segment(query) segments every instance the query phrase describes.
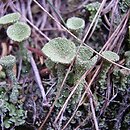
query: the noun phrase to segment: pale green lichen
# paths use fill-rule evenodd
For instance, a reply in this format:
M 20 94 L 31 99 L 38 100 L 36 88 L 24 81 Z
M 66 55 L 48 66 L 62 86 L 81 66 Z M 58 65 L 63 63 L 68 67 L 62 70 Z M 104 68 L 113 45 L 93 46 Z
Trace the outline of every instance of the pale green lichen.
M 115 53 L 111 51 L 106 51 L 102 52 L 102 55 L 106 58 L 112 61 L 118 61 L 119 60 L 119 56 Z
M 19 42 L 21 42 L 27 39 L 27 37 L 28 39 L 31 34 L 31 29 L 30 28 L 26 23 L 22 22 L 18 22 L 8 27 L 7 32 L 8 37 L 13 40 Z
M 23 109 L 22 105 L 20 104 L 14 105 L 13 103 L 9 102 L 9 96 L 8 98 L 9 93 L 8 92 L 10 91 L 6 91 L 5 88 L 7 89 L 6 86 L 2 87 L 4 86 L 0 86 L 0 115 L 2 118 L 0 119 L 1 123 L 0 126 L 1 124 L 1 128 L 11 129 L 12 127 L 21 125 L 25 123 L 26 114 L 27 114 Z
M 90 14 L 89 19 L 90 22 L 92 22 L 92 21 L 95 16 L 95 15 L 97 12 L 100 6 L 100 3 L 98 2 L 93 2 L 91 3 L 90 3 L 86 5 L 85 6 L 86 10 L 88 10 Z M 99 28 L 102 22 L 102 20 L 100 16 L 99 15 L 98 21 L 97 28 Z
M 14 66 L 16 62 L 16 58 L 12 55 L 7 55 L 9 56 L 5 56 L 0 59 L 0 64 L 4 69 L 5 67 L 6 72 L 8 76 L 14 84 L 15 81 L 16 83 L 16 78 L 12 71 L 13 67 Z
M 98 2 L 95 2 L 85 5 L 86 9 L 92 13 L 96 13 L 100 6 L 100 3 Z
M 102 67 L 102 70 L 99 76 L 100 77 L 99 82 L 100 86 L 102 89 L 106 89 L 105 86 L 106 82 L 107 74 L 111 66 L 111 63 L 105 60 L 104 59 L 104 63 Z M 119 60 L 119 56 L 114 52 L 110 51 L 105 51 L 101 53 L 103 54 L 102 55 L 106 58 L 112 61 L 114 61 L 114 62 Z
M 72 17 L 68 19 L 66 23 L 67 28 L 75 35 L 78 37 L 82 37 L 82 33 L 85 26 L 85 22 L 84 19 L 77 17 Z M 75 43 L 77 42 L 76 40 Z
M 21 16 L 19 13 L 11 13 L 9 14 L 8 14 L 0 18 L 0 25 L 3 25 L 12 24 L 18 21 L 19 21 L 19 20 Z
M 71 85 L 76 85 L 77 83 L 80 79 L 83 74 L 95 64 L 97 60 L 97 56 L 91 57 L 93 56 L 93 52 L 88 48 L 84 46 L 78 47 L 76 48 L 74 43 L 64 38 L 57 38 L 53 39 L 43 47 L 42 51 L 48 58 L 45 64 L 51 70 L 55 69 L 57 72 L 57 83 L 56 87 L 57 91 L 60 89 L 66 73 L 67 69 L 67 64 L 70 64 L 72 60 L 76 57 L 73 70 L 68 76 L 74 80 L 71 80 Z M 70 90 L 68 83 L 69 80 L 67 78 L 67 81 L 65 81 L 63 89 L 56 105 L 58 108 L 59 106 L 61 107 L 65 101 L 71 91 Z M 85 82 L 85 78 L 84 78 L 79 85 L 71 100 L 71 104 L 73 104 L 74 106 L 77 102 L 78 104 L 79 98 L 80 98 L 86 81 Z M 70 108 L 73 109 L 75 108 L 71 105 L 70 104 Z M 79 49 L 77 56 L 76 55 L 76 50 L 77 50 Z
M 113 76 L 114 74 L 113 78 L 113 82 L 112 80 L 114 87 L 117 86 L 118 86 L 118 90 L 122 92 L 123 93 L 125 93 L 127 90 L 129 85 L 130 77 L 130 71 L 126 70 L 127 69 L 115 68 L 113 71 Z M 126 62 L 124 62 L 126 67 L 130 68 L 130 51 L 126 51 L 124 55 L 125 61 Z
M 13 67 L 16 61 L 16 58 L 12 55 L 7 55 L 9 56 L 5 56 L 0 59 L 0 65 L 6 68 L 10 68 L 11 67 L 12 69 L 12 65 Z
M 11 81 L 12 85 L 12 92 L 10 96 L 10 101 L 13 103 L 17 103 L 18 98 L 19 94 L 18 89 L 19 86 L 15 75 L 13 72 L 13 67 L 16 62 L 16 58 L 12 55 L 7 55 L 9 56 L 5 56 L 0 59 L 0 65 L 4 68 L 7 75 Z
M 42 49 L 43 53 L 50 59 L 54 62 L 57 63 L 66 64 L 70 64 L 73 59 L 74 59 L 76 52 L 76 48 L 75 44 L 71 41 L 65 38 L 57 37 L 59 38 L 55 38 L 49 41 Z
M 55 67 L 55 62 L 54 62 L 48 58 L 45 60 L 45 64 L 48 69 L 51 70 Z
M 74 76 L 74 84 L 75 86 L 85 72 L 91 68 L 97 61 L 97 58 L 99 57 L 95 56 L 92 58 L 93 54 L 93 52 L 88 48 L 84 46 L 81 46 L 76 58 L 74 68 L 75 73 Z M 73 100 L 73 101 L 71 102 L 76 103 L 80 100 L 79 99 L 81 96 L 85 83 L 86 83 L 85 78 L 83 78 L 78 87 L 74 95 L 72 96 Z
M 72 30 L 76 30 L 83 29 L 85 26 L 85 21 L 81 18 L 76 17 L 72 17 L 68 19 L 66 23 L 67 28 Z
M 87 67 L 89 67 L 89 63 L 91 63 L 89 61 L 92 56 L 93 56 L 93 52 L 88 48 L 84 46 L 81 46 L 77 56 L 76 59 L 76 65 L 81 67 L 82 66 L 86 68 Z
M 126 66 L 129 67 L 130 67 L 130 51 L 126 51 L 125 54 L 126 62 Z

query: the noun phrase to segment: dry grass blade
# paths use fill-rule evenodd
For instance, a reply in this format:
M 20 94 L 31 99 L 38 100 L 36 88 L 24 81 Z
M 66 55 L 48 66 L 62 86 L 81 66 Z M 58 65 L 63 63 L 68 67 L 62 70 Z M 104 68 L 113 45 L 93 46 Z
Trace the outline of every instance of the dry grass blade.
M 88 95 L 89 99 L 89 100 L 91 108 L 92 113 L 95 126 L 95 129 L 98 130 L 99 130 L 99 128 L 96 116 L 93 103 L 92 93 L 90 89 L 90 87 L 89 89 L 87 85 L 88 91 L 89 97 Z
M 42 85 L 41 79 L 39 73 L 38 69 L 35 62 L 31 53 L 29 53 L 30 59 L 31 64 L 34 72 L 37 83 L 41 92 L 41 93 L 43 100 L 43 104 L 46 105 L 47 105 L 47 100 L 44 88 Z

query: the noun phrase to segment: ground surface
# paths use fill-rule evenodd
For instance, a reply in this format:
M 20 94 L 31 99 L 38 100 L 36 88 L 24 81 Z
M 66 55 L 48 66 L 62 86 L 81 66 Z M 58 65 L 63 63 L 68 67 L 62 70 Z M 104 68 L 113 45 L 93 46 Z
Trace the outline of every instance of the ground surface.
M 9 77 L 5 69 L 0 68 L 0 100 L 6 102 L 9 106 L 7 110 L 3 113 L 0 101 L 0 113 L 2 111 L 0 116 L 1 122 L 1 129 L 4 130 L 6 125 L 11 130 L 15 129 L 20 130 L 26 129 L 31 130 L 64 130 L 88 130 L 130 130 L 130 124 L 130 72 L 127 68 L 130 68 L 130 52 L 128 56 L 126 54 L 130 49 L 130 37 L 128 33 L 130 31 L 128 27 L 130 25 L 129 20 L 130 9 L 129 11 L 130 2 L 126 0 L 97 0 L 99 1 L 91 0 L 37 0 L 39 1 L 31 0 L 26 1 L 24 0 L 2 0 L 0 3 L 0 17 L 10 13 L 17 12 L 21 13 L 21 21 L 27 23 L 31 28 L 31 35 L 24 43 L 25 49 L 20 53 L 20 44 L 9 39 L 6 33 L 7 26 L 0 26 L 0 57 L 2 57 L 11 54 L 16 57 L 16 63 L 13 69 L 13 72 L 16 76 L 20 86 L 18 102 L 13 107 L 8 99 L 2 98 L 4 92 L 8 98 L 12 90 L 12 85 Z M 88 70 L 86 70 L 85 83 L 83 86 L 80 97 L 73 103 L 74 96 L 67 104 L 69 105 L 64 105 L 65 101 L 78 83 L 78 81 L 74 85 L 73 80 L 73 75 L 75 75 L 75 66 L 69 63 L 62 71 L 64 71 L 64 76 L 69 72 L 69 75 L 66 82 L 61 81 L 65 84 L 63 85 L 60 84 L 58 89 L 57 86 L 60 78 L 57 72 L 58 65 L 55 65 L 55 70 L 50 70 L 45 63 L 46 57 L 41 50 L 44 45 L 51 39 L 56 38 L 57 37 L 65 37 L 73 41 L 78 47 L 83 40 L 85 45 L 88 45 L 98 52 L 108 50 L 112 51 L 119 55 L 120 59 L 115 63 L 119 63 L 116 66 L 102 58 L 98 58 L 97 62 Z M 60 25 L 65 26 L 66 20 L 73 16 L 82 18 L 85 22 L 85 27 L 77 37 L 81 40 L 79 41 Z M 25 112 L 22 116 L 26 113 L 26 118 L 19 121 L 24 121 L 23 125 L 16 124 L 19 122 L 16 118 L 19 113 L 15 113 L 17 109 L 21 109 Z M 56 97 L 59 93 L 62 86 L 63 88 L 59 97 Z M 12 109 L 14 110 L 12 115 L 9 114 Z M 56 99 L 58 99 L 57 103 L 53 104 Z M 70 30 L 72 33 L 77 35 L 74 31 Z M 45 90 L 46 95 L 42 96 Z M 58 117 L 59 112 L 63 112 Z M 70 65 L 72 65 L 71 69 L 69 70 Z M 73 116 L 72 120 L 68 120 Z M 13 118 L 15 120 L 8 121 Z M 62 106 L 64 109 L 61 111 Z M 92 54 L 96 56 L 96 53 Z M 122 68 L 123 65 L 126 68 Z M 81 104 L 78 104 L 79 100 Z

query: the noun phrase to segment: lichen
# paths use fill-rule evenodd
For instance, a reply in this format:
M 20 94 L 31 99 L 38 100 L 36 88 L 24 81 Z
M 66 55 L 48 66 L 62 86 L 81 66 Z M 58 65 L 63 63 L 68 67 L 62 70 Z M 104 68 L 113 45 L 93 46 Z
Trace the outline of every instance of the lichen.
M 68 77 L 72 78 L 71 79 L 67 79 L 64 84 L 63 89 L 56 105 L 57 107 L 61 107 L 67 98 L 71 91 L 71 89 L 69 86 L 70 82 L 68 81 L 71 81 L 71 85 L 75 86 L 78 82 L 84 73 L 89 69 L 95 64 L 97 60 L 97 56 L 91 57 L 93 56 L 93 52 L 88 48 L 84 46 L 78 47 L 76 48 L 73 42 L 64 38 L 57 38 L 53 39 L 48 43 L 44 46 L 42 50 L 45 55 L 49 57 L 48 58 L 45 63 L 48 68 L 53 71 L 55 68 L 57 72 L 57 83 L 56 87 L 57 91 L 57 93 L 60 89 L 66 73 L 67 69 L 67 64 L 70 64 L 72 60 L 76 57 L 74 64 L 74 66 L 72 72 L 70 72 Z M 74 109 L 73 104 L 74 105 L 78 103 L 79 99 L 80 98 L 86 81 L 85 82 L 85 78 L 83 78 L 76 91 L 72 97 L 71 101 L 70 101 L 73 105 L 69 105 L 71 109 Z M 79 49 L 77 56 L 76 55 L 76 50 L 77 50 Z M 65 58 L 65 57 L 69 57 L 70 58 Z M 70 50 L 68 51 L 65 50 Z
M 19 94 L 18 90 L 19 86 L 15 75 L 13 72 L 13 67 L 16 62 L 16 60 L 14 56 L 12 55 L 7 55 L 9 56 L 5 56 L 0 59 L 0 65 L 4 68 L 6 73 L 10 80 L 12 85 L 12 93 L 10 95 L 10 101 L 13 103 L 17 103 L 18 98 Z
M 102 55 L 106 58 L 113 61 L 118 61 L 119 60 L 119 56 L 114 52 L 110 51 L 106 51 L 102 52 Z
M 92 22 L 93 18 L 94 18 L 96 13 L 97 13 L 98 8 L 99 10 L 100 4 L 99 2 L 95 2 L 85 5 L 86 10 L 88 10 L 90 14 L 89 19 L 90 22 Z M 97 28 L 99 28 L 102 22 L 102 20 L 100 16 L 98 20 Z
M 81 37 L 82 35 L 83 30 L 85 26 L 85 22 L 84 19 L 77 17 L 72 17 L 68 19 L 67 20 L 66 25 L 69 30 L 78 37 Z
M 91 57 L 93 56 L 93 52 L 88 48 L 84 46 L 81 46 L 76 58 L 74 66 L 74 72 L 75 70 L 74 79 L 74 84 L 75 86 L 85 72 L 91 68 L 97 61 L 97 56 Z M 71 102 L 76 103 L 80 100 L 79 99 L 81 96 L 85 83 L 86 83 L 85 78 L 83 78 L 78 87 L 75 93 L 72 98 L 74 99 L 72 99 L 73 101 Z
M 107 74 L 111 66 L 111 63 L 105 60 L 104 60 L 102 68 L 102 72 L 101 70 L 99 77 L 99 82 L 100 88 L 104 90 L 105 89 L 107 88 L 105 86 L 106 82 Z M 119 56 L 114 52 L 110 51 L 106 51 L 102 52 L 102 55 L 106 58 L 112 61 L 118 61 L 119 60 Z
M 43 53 L 50 59 L 54 62 L 56 63 L 67 64 L 72 63 L 70 62 L 74 59 L 76 51 L 76 47 L 74 43 L 71 41 L 65 38 L 64 38 L 58 37 L 60 38 L 55 38 L 51 40 L 46 44 L 45 45 L 42 49 Z
M 4 16 L 0 18 L 0 25 L 3 25 L 12 24 L 18 21 L 19 21 L 19 20 L 21 16 L 19 13 L 9 13 L 11 14 L 4 15 Z
M 19 104 L 15 105 L 9 101 L 9 93 L 8 89 L 6 92 L 5 88 L 8 86 L 0 86 L 0 108 L 1 124 L 1 128 L 11 129 L 13 127 L 21 125 L 25 123 L 26 113 L 23 109 L 22 104 Z
M 7 32 L 8 37 L 13 40 L 19 42 L 21 42 L 27 39 L 27 37 L 28 39 L 31 33 L 31 29 L 30 28 L 26 23 L 22 22 L 18 22 L 8 27 Z
M 72 30 L 76 30 L 83 29 L 85 26 L 85 21 L 81 18 L 76 17 L 72 17 L 68 19 L 66 23 L 67 28 L 71 29 Z

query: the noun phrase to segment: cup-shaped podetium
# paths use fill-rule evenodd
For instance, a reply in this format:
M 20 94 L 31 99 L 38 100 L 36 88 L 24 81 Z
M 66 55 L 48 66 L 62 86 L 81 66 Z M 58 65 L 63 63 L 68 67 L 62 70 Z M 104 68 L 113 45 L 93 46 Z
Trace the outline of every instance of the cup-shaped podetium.
M 16 23 L 8 27 L 7 32 L 8 37 L 13 40 L 17 42 L 22 42 L 27 39 L 28 39 L 31 34 L 31 28 L 29 27 L 30 26 L 23 22 L 16 22 Z
M 85 22 L 82 18 L 76 17 L 72 17 L 68 19 L 66 23 L 67 28 L 71 30 L 71 31 L 77 35 L 81 35 L 80 34 L 83 30 L 85 26 Z
M 110 60 L 115 62 L 119 60 L 119 55 L 114 52 L 110 51 L 106 51 L 102 52 L 102 55 L 106 58 Z
M 76 48 L 75 44 L 71 41 L 65 38 L 57 37 L 59 38 L 55 38 L 51 40 L 46 44 L 45 45 L 42 49 L 43 53 L 50 59 L 54 62 L 57 63 L 66 64 L 70 64 L 71 62 L 74 58 L 76 54 Z
M 93 54 L 93 53 L 89 48 L 85 46 L 81 46 L 76 58 L 75 64 L 76 68 L 80 68 L 81 71 L 82 69 L 85 70 L 83 69 L 87 70 L 91 68 L 97 61 L 97 58 L 99 57 L 95 56 L 92 58 Z
M 14 23 L 20 20 L 21 15 L 18 13 L 11 13 L 6 15 L 5 15 L 0 18 L 0 25 L 9 25 Z
M 9 56 L 5 56 L 1 58 L 0 59 L 0 64 L 6 71 L 6 73 L 10 79 L 13 84 L 16 83 L 17 83 L 16 77 L 13 72 L 13 68 L 16 63 L 16 58 L 12 55 L 7 55 Z

